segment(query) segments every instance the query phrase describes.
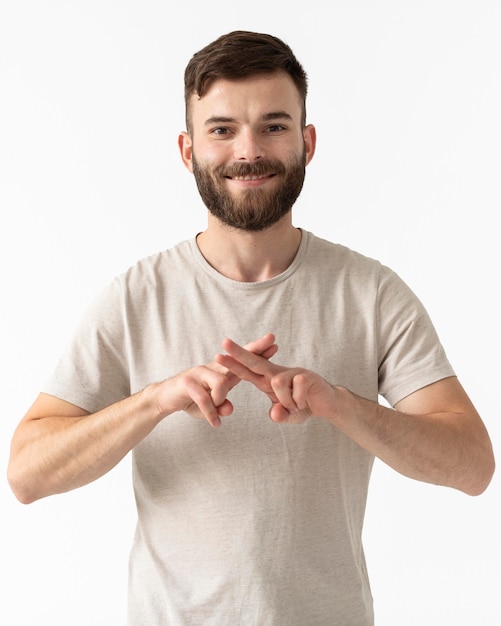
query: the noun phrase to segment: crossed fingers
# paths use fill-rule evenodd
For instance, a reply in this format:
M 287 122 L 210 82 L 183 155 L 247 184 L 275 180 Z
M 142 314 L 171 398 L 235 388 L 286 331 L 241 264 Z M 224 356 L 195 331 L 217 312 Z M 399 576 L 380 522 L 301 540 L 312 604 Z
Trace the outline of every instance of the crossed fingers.
M 264 383 L 264 380 L 278 373 L 283 368 L 272 363 L 268 360 L 242 347 L 227 337 L 221 344 L 227 354 L 220 354 L 216 355 L 215 360 L 237 376 L 242 380 L 246 380 L 255 384 Z
M 257 354 L 251 352 L 227 338 L 223 340 L 222 346 L 226 353 L 216 355 L 215 360 L 241 379 L 252 383 L 269 397 L 272 403 L 269 416 L 275 421 L 302 422 L 311 415 L 307 402 L 308 392 L 313 374 L 300 368 L 287 368 L 273 363 Z
M 220 417 L 229 416 L 233 411 L 233 404 L 226 398 L 230 390 L 240 382 L 241 378 L 234 372 L 228 369 L 221 362 L 215 361 L 204 366 L 194 367 L 181 374 L 184 387 L 187 394 L 188 402 L 184 410 L 196 417 L 205 417 L 211 426 L 216 427 L 220 425 L 221 421 Z M 278 350 L 273 333 L 268 334 L 246 345 L 244 350 L 250 354 L 257 353 L 265 361 L 273 356 Z

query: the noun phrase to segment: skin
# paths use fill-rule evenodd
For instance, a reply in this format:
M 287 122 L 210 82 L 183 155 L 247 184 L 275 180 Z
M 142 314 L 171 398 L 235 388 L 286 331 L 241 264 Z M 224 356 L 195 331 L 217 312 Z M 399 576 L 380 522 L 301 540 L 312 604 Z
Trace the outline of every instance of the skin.
M 276 423 L 301 424 L 313 416 L 325 420 L 342 431 L 361 446 L 404 475 L 422 481 L 454 487 L 472 495 L 478 495 L 486 488 L 494 470 L 494 463 L 491 444 L 482 421 L 456 377 L 450 377 L 423 388 L 405 398 L 397 404 L 394 410 L 357 396 L 345 388 L 333 385 L 314 372 L 305 369 L 284 367 L 268 361 L 250 352 L 228 338 L 221 343 L 226 354 L 216 355 L 216 361 L 230 370 L 241 379 L 251 382 L 270 399 L 269 417 Z
M 419 480 L 454 487 L 474 496 L 486 489 L 495 468 L 490 440 L 481 419 L 456 378 L 448 378 L 413 393 L 399 403 L 393 410 L 356 396 L 347 389 L 332 385 L 313 371 L 272 364 L 271 359 L 279 350 L 271 333 L 242 347 L 224 338 L 222 350 L 209 364 L 197 365 L 94 414 L 48 394 L 40 394 L 14 433 L 8 472 L 10 484 L 19 501 L 26 503 L 89 483 L 109 471 L 162 420 L 180 410 L 217 428 L 234 409 L 226 396 L 242 379 L 251 382 L 270 399 L 270 419 L 276 423 L 299 424 L 311 418 L 326 420 L 401 473 Z M 294 85 L 286 74 L 259 76 L 239 81 L 217 80 L 202 99 L 194 95 L 190 103 L 191 133 L 183 132 L 178 139 L 181 156 L 186 168 L 192 173 L 194 153 L 199 164 L 209 170 L 221 164 L 252 163 L 265 159 L 277 159 L 286 164 L 304 151 L 306 165 L 313 159 L 316 141 L 315 127 L 301 125 L 301 101 Z M 302 233 L 292 225 L 291 211 L 263 231 L 246 231 L 226 225 L 209 212 L 207 229 L 196 238 L 203 256 L 219 273 L 238 281 L 262 281 L 282 273 L 295 257 Z M 267 195 L 280 183 L 279 176 L 266 175 L 257 179 L 226 178 L 220 182 L 238 203 L 254 188 Z
M 221 417 L 229 416 L 234 409 L 225 396 L 241 380 L 214 361 L 207 364 L 193 367 L 159 383 L 152 384 L 139 393 L 92 414 L 75 405 L 50 395 L 41 393 L 20 423 L 13 436 L 8 472 L 11 487 L 20 502 L 27 504 L 46 496 L 71 490 L 92 482 L 109 471 L 163 419 L 176 411 L 184 411 L 194 418 L 205 419 L 214 427 L 220 426 Z M 277 352 L 273 335 L 269 334 L 247 345 L 248 349 L 269 358 Z
M 253 163 L 265 159 L 278 159 L 285 163 L 305 149 L 305 163 L 309 164 L 315 152 L 316 132 L 313 124 L 303 127 L 301 121 L 302 109 L 299 95 L 291 79 L 284 74 L 270 76 L 260 76 L 240 81 L 218 80 L 203 98 L 192 97 L 190 111 L 192 134 L 181 133 L 179 143 L 182 159 L 188 170 L 193 173 L 193 156 L 195 151 L 199 163 L 209 168 L 225 163 Z M 292 226 L 291 212 L 265 231 L 250 232 L 229 227 L 208 212 L 208 229 L 198 236 L 197 243 L 202 253 L 211 265 L 224 275 L 238 281 L 254 282 L 268 279 L 284 271 L 295 256 L 301 239 L 300 231 Z M 279 183 L 278 178 L 266 176 L 257 180 L 225 180 L 226 190 L 238 200 L 249 189 L 272 192 Z

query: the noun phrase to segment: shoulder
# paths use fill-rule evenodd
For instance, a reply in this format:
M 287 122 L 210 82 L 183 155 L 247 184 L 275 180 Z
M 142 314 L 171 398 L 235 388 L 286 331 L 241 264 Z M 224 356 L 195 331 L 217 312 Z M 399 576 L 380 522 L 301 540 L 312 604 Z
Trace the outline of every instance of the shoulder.
M 124 271 L 113 278 L 98 291 L 88 308 L 88 315 L 98 314 L 102 315 L 121 308 L 139 308 L 147 303 L 151 298 L 161 298 L 167 291 L 176 289 L 176 283 L 180 284 L 185 280 L 194 262 L 193 258 L 191 240 L 181 242 L 170 248 L 140 259 Z
M 128 299 L 133 298 L 141 300 L 155 293 L 159 294 L 164 290 L 173 289 L 186 278 L 194 264 L 191 239 L 179 243 L 174 246 L 138 260 L 123 272 L 119 274 L 104 288 L 102 296 L 111 298 Z
M 192 240 L 188 240 L 179 243 L 174 246 L 141 259 L 116 278 L 118 281 L 130 286 L 137 284 L 148 284 L 152 282 L 157 283 L 159 279 L 169 275 L 174 277 L 180 270 L 187 271 L 193 262 L 192 245 Z
M 322 268 L 329 272 L 335 271 L 337 275 L 353 276 L 360 277 L 370 277 L 377 280 L 381 273 L 393 273 L 378 260 L 365 255 L 344 245 L 321 238 L 307 231 L 303 231 L 306 238 L 305 253 L 305 257 L 309 263 L 315 264 L 319 269 Z

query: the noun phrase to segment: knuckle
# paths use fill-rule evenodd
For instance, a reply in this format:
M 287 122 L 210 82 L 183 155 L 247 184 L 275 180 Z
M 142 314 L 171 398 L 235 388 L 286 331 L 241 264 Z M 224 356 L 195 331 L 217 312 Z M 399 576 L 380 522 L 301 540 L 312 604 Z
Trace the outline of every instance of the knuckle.
M 294 382 L 299 384 L 302 385 L 306 384 L 308 381 L 308 373 L 302 371 L 295 374 L 294 378 Z
M 270 381 L 273 388 L 280 388 L 282 389 L 290 386 L 288 377 L 283 373 L 277 373 L 271 377 L 271 381 Z

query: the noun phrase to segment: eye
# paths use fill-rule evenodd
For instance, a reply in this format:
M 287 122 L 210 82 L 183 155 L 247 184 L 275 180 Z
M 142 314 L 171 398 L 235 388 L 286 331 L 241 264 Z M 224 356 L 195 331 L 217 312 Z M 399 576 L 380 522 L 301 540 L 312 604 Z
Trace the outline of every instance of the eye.
M 276 124 L 266 127 L 266 132 L 272 134 L 282 132 L 286 130 L 286 126 L 279 124 Z
M 218 136 L 223 136 L 231 134 L 231 129 L 227 127 L 218 127 L 211 129 L 210 134 Z

